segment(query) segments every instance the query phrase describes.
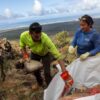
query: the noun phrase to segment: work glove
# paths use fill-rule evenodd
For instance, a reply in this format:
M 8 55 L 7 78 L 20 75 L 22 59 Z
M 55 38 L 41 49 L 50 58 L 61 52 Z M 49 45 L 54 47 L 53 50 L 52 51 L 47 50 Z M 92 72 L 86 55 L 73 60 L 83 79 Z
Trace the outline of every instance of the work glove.
M 23 57 L 24 61 L 30 62 L 30 58 L 28 53 L 24 52 L 26 53 L 23 53 Z
M 90 54 L 91 53 L 87 52 L 81 55 L 80 56 L 80 60 L 84 60 L 88 58 Z
M 70 54 L 74 54 L 75 52 L 75 48 L 73 46 L 69 46 L 68 51 Z
M 100 56 L 100 52 L 96 54 L 96 56 Z
M 63 71 L 65 72 L 61 73 L 61 75 L 60 75 L 63 80 L 64 80 L 65 84 L 64 90 L 62 94 L 63 97 L 64 95 L 69 93 L 71 89 L 74 82 L 72 77 L 71 76 L 68 72 L 69 71 Z

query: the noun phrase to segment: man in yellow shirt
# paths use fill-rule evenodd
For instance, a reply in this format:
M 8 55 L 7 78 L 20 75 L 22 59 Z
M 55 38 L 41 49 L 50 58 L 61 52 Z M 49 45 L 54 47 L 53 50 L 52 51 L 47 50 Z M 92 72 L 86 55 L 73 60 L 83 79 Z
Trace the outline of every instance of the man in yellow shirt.
M 35 22 L 36 23 L 32 23 L 29 27 L 29 31 L 26 31 L 21 34 L 20 39 L 20 45 L 23 56 L 25 54 L 27 54 L 26 47 L 27 45 L 31 50 L 31 59 L 37 60 L 38 61 L 42 60 L 43 65 L 44 69 L 44 72 L 45 80 L 48 86 L 50 82 L 52 78 L 51 79 L 50 71 L 51 55 L 56 59 L 57 59 L 59 63 L 61 66 L 62 72 L 63 72 L 67 71 L 65 69 L 64 62 L 62 60 L 61 55 L 51 40 L 47 35 L 46 33 L 42 32 L 42 27 L 39 23 Z M 35 75 L 39 86 L 42 86 L 43 84 L 43 80 L 40 73 L 40 69 L 35 71 L 34 70 L 34 75 Z

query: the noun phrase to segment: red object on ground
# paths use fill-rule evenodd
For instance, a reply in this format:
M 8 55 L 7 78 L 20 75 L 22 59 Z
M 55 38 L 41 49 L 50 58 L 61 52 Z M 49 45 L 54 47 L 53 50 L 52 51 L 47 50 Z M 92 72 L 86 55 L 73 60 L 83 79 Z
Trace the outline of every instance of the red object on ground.
M 94 95 L 98 93 L 100 93 L 100 88 L 91 88 L 90 90 L 89 88 L 89 93 L 92 95 Z

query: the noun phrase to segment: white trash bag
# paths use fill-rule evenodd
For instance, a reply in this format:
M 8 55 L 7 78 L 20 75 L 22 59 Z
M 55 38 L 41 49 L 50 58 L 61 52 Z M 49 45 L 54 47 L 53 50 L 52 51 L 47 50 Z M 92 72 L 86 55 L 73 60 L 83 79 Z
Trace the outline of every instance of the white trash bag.
M 87 60 L 81 61 L 80 58 L 77 59 L 70 64 L 66 69 L 67 69 L 74 80 L 73 88 L 78 88 L 82 86 L 84 86 L 88 88 L 90 88 L 96 85 L 100 85 L 100 56 L 95 56 L 93 57 L 89 57 Z M 59 100 L 59 98 L 61 95 L 63 91 L 65 84 L 63 80 L 62 80 L 60 76 L 61 72 L 61 68 L 60 70 L 55 76 L 50 83 L 47 89 L 44 90 L 44 100 Z
M 78 88 L 83 86 L 89 88 L 94 87 L 92 86 L 100 85 L 100 55 L 98 56 L 89 57 L 87 60 L 81 61 L 80 62 L 80 58 L 77 59 L 68 66 L 67 69 L 71 75 L 73 77 L 74 81 L 73 87 Z
M 59 73 L 57 73 L 50 83 L 47 89 L 44 90 L 44 100 L 58 100 L 60 97 L 63 91 L 65 84 L 60 75 L 60 71 Z

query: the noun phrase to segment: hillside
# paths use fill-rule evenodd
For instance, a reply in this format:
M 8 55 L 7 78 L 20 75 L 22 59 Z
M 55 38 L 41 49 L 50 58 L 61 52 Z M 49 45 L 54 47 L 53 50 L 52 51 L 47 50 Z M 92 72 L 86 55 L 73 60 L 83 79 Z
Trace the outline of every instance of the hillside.
M 22 63 L 19 63 L 19 62 L 21 59 L 19 49 L 19 42 L 15 40 L 10 40 L 12 41 L 9 41 L 12 47 L 12 51 L 8 53 L 4 51 L 1 53 L 3 57 L 3 64 L 0 63 L 0 100 L 43 100 L 43 92 L 45 88 L 45 85 L 42 89 L 42 87 L 37 87 L 37 83 L 35 78 L 33 74 L 26 71 L 25 68 Z M 72 62 L 75 58 L 75 55 L 70 55 L 67 52 L 69 44 L 71 38 L 68 37 L 67 32 L 63 31 L 64 32 L 60 32 L 53 36 L 52 39 L 55 44 L 59 50 L 62 54 L 65 59 L 65 63 L 68 64 Z M 56 61 L 52 63 L 51 68 L 51 74 L 53 77 L 58 70 L 54 68 L 53 69 L 53 64 L 57 63 Z M 5 42 L 1 42 L 1 46 L 3 47 L 3 43 Z M 41 73 L 43 76 L 44 78 L 43 72 L 43 68 Z M 57 40 L 59 41 L 56 41 Z
M 44 90 L 46 88 L 45 81 L 44 83 L 44 87 L 38 87 L 37 84 L 36 80 L 33 74 L 33 73 L 28 72 L 25 68 L 22 63 L 19 63 L 19 61 L 22 62 L 19 50 L 19 45 L 18 41 L 14 40 L 10 40 L 9 42 L 11 43 L 12 48 L 12 52 L 6 53 L 5 50 L 2 54 L 3 58 L 4 59 L 0 59 L 1 62 L 3 60 L 3 65 L 0 61 L 0 100 L 43 100 L 43 96 Z M 64 58 L 65 64 L 66 66 L 72 62 L 77 58 L 75 53 L 74 55 L 68 53 L 68 49 L 70 41 L 71 41 L 71 37 L 69 37 L 68 32 L 64 31 L 61 32 L 59 32 L 55 35 L 51 37 L 52 40 L 57 47 L 61 53 L 63 58 Z M 83 87 L 80 91 L 78 90 L 63 98 L 60 99 L 63 100 L 68 100 L 66 99 L 74 100 L 72 99 L 77 98 L 89 95 L 89 92 L 88 94 L 86 90 L 85 92 Z M 51 73 L 52 77 L 58 72 L 57 68 L 55 68 L 55 64 L 57 64 L 57 61 L 53 61 L 50 68 L 51 69 Z M 43 70 L 42 68 L 41 73 L 42 77 L 44 78 Z M 99 85 L 94 88 L 94 89 L 97 88 L 99 89 L 100 87 Z M 2 42 L 0 46 L 2 46 L 3 42 Z M 0 53 L 1 55 L 1 51 L 0 49 Z
M 73 21 L 69 22 L 64 22 L 49 24 L 43 25 L 43 31 L 47 33 L 49 35 L 53 35 L 57 33 L 58 32 L 65 31 L 69 32 L 70 35 L 73 35 L 76 31 L 79 26 L 79 22 L 77 21 Z M 26 27 L 22 27 L 24 28 L 18 28 L 9 30 L 1 31 L 0 33 L 0 37 L 7 37 L 9 39 L 14 39 L 12 40 L 16 39 L 19 39 L 20 33 L 26 30 L 28 30 L 28 28 Z M 100 18 L 96 19 L 94 19 L 95 24 L 94 25 L 94 29 L 95 27 L 97 31 L 100 32 Z

